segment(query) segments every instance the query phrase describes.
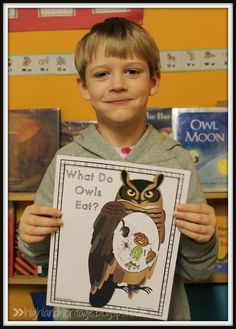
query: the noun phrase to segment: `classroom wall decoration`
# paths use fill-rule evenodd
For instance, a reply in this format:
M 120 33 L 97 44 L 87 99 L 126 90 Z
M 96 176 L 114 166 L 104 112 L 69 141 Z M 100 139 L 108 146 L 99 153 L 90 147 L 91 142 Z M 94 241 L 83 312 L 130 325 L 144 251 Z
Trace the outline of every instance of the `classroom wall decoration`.
M 134 21 L 139 24 L 142 24 L 143 20 L 143 9 L 137 8 L 132 9 L 130 8 L 99 8 L 95 9 L 91 8 L 10 8 L 8 13 L 9 21 L 9 32 L 31 31 L 50 30 L 80 29 L 86 29 L 108 17 L 117 16 L 124 17 Z
M 193 50 L 189 49 L 189 50 L 177 50 L 162 51 L 160 52 L 161 60 L 161 72 L 167 72 L 192 71 L 219 70 L 223 70 L 227 69 L 227 49 L 205 49 Z M 77 74 L 74 64 L 74 54 L 61 54 L 34 54 L 10 55 L 8 61 L 8 71 L 10 76 L 27 75 L 38 75 L 49 74 L 53 75 L 57 74 L 61 75 L 68 74 Z

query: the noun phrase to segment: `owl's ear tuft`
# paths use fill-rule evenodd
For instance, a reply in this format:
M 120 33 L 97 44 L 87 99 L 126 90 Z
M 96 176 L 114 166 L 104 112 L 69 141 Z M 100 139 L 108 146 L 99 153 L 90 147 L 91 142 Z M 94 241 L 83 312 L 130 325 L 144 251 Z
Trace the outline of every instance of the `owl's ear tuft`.
M 127 171 L 126 170 L 122 170 L 121 173 L 121 177 L 124 184 L 127 184 L 129 180 L 129 175 Z
M 158 174 L 160 175 L 156 175 L 153 180 L 156 184 L 156 187 L 160 186 L 160 185 L 162 182 L 164 178 L 164 175 L 162 174 Z

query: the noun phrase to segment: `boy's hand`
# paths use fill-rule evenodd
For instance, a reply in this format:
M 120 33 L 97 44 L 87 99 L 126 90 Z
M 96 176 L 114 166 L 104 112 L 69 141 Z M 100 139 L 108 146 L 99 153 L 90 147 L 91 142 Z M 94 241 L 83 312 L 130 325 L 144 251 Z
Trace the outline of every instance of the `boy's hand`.
M 39 242 L 43 240 L 50 234 L 56 231 L 59 227 L 64 224 L 60 218 L 62 214 L 60 210 L 54 208 L 38 205 L 33 204 L 25 208 L 23 215 L 20 219 L 19 230 L 19 235 L 22 241 L 29 243 L 35 243 Z
M 209 241 L 214 234 L 216 230 L 216 221 L 214 208 L 206 204 L 178 204 L 174 213 L 175 215 L 175 220 L 176 224 L 180 231 L 182 233 L 188 237 L 200 243 L 205 243 Z

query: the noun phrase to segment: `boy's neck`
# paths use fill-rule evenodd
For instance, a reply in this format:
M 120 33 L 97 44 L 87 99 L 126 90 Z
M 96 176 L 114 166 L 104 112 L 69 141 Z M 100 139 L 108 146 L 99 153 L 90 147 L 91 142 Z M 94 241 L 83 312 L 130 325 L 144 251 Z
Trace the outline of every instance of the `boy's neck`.
M 112 146 L 117 147 L 126 147 L 135 145 L 140 139 L 143 135 L 146 129 L 146 122 L 144 122 L 143 125 L 135 127 L 135 125 L 129 126 L 122 125 L 122 126 L 119 125 L 111 127 L 112 126 L 106 127 L 108 126 L 101 124 L 103 123 L 98 123 L 98 130 L 99 132 Z

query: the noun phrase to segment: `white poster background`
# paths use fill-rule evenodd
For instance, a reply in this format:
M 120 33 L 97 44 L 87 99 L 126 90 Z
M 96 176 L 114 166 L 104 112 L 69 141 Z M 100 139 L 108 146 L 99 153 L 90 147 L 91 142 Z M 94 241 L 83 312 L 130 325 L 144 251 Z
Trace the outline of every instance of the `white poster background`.
M 189 171 L 135 164 L 126 162 L 116 162 L 67 156 L 58 156 L 57 160 L 54 199 L 54 207 L 62 209 L 64 225 L 59 231 L 52 235 L 51 241 L 48 278 L 47 301 L 48 305 L 108 312 L 129 314 L 165 320 L 167 319 L 180 234 L 174 223 L 173 214 L 176 204 L 186 200 L 190 175 Z M 93 224 L 101 209 L 109 201 L 114 201 L 117 193 L 122 184 L 121 175 L 121 169 L 127 170 L 131 179 L 147 179 L 151 181 L 156 173 L 163 173 L 165 177 L 160 187 L 163 199 L 163 208 L 166 212 L 165 229 L 165 239 L 160 248 L 158 258 L 153 275 L 144 285 L 152 288 L 151 295 L 141 290 L 129 300 L 127 293 L 120 289 L 116 289 L 109 303 L 102 308 L 91 307 L 89 300 L 90 286 L 88 264 L 88 259 L 91 246 L 91 239 L 93 232 Z

